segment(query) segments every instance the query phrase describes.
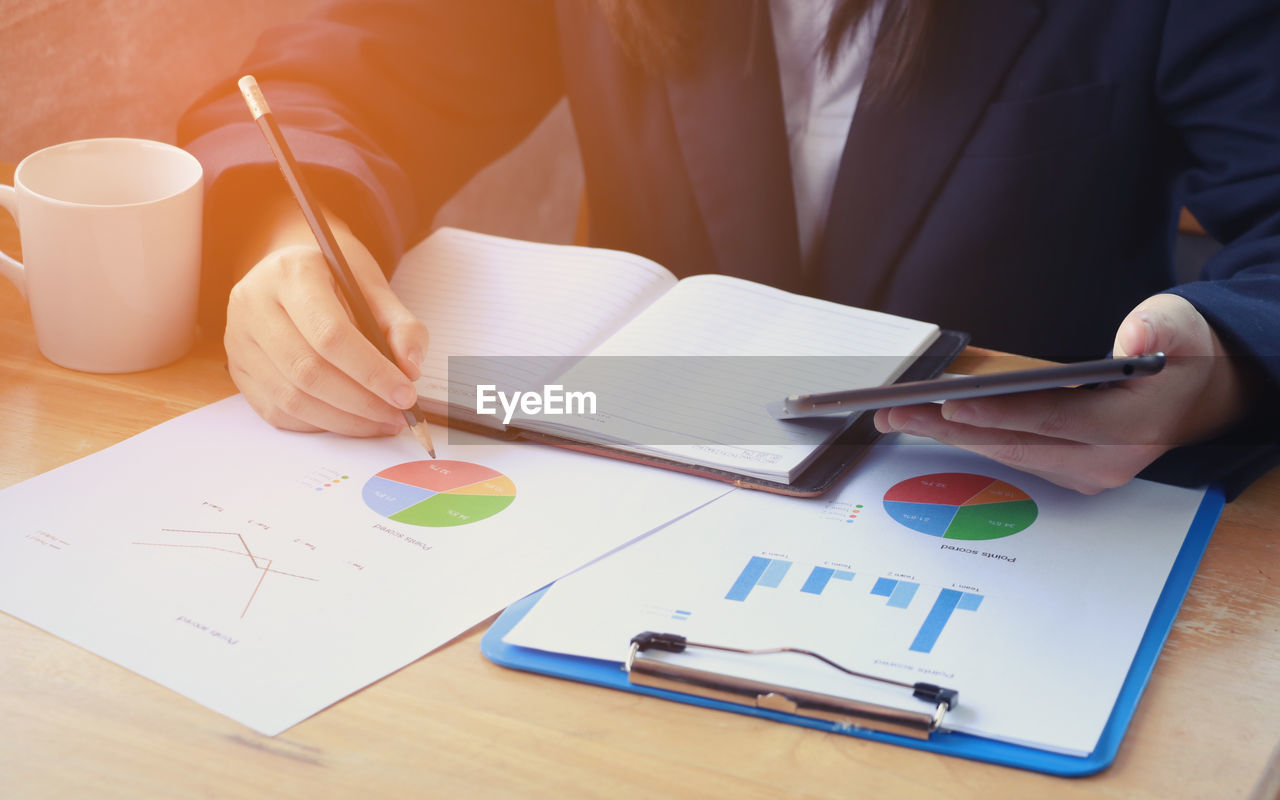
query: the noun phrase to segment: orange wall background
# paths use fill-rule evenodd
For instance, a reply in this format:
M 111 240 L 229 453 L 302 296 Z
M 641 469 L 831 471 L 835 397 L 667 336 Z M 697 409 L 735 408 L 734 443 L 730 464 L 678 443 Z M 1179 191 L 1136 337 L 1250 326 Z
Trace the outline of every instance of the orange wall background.
M 213 81 L 235 73 L 262 29 L 305 14 L 315 0 L 0 0 L 0 161 L 15 163 L 31 151 L 63 141 L 100 136 L 129 136 L 174 141 L 178 117 Z M 437 222 L 523 238 L 564 242 L 571 241 L 582 187 L 581 169 L 567 108 L 562 102 L 521 146 L 473 180 L 437 217 Z

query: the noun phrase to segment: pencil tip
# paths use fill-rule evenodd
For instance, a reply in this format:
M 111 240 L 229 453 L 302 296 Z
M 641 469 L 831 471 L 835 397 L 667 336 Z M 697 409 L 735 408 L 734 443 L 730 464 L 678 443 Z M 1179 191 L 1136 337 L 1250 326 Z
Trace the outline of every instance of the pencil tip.
M 436 459 L 436 453 L 428 428 L 426 420 L 422 419 L 410 427 L 414 436 L 427 452 L 432 459 Z

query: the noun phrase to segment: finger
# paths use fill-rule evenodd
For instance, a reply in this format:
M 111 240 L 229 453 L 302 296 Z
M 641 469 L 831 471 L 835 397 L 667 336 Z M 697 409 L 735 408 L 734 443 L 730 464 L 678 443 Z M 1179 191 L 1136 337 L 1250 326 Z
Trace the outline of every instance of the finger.
M 1141 413 L 1141 400 L 1135 396 L 1132 385 L 1123 384 L 1096 389 L 1063 388 L 963 400 L 948 400 L 939 409 L 940 417 L 947 421 L 980 428 L 998 428 L 1067 440 L 1097 444 L 1116 444 L 1136 441 L 1139 429 L 1128 423 L 1131 418 L 1123 406 L 1132 402 L 1135 412 Z
M 1186 368 L 1207 366 L 1200 354 L 1208 351 L 1200 342 L 1199 331 L 1207 329 L 1192 306 L 1176 295 L 1155 295 L 1137 306 L 1118 327 L 1114 348 L 1116 356 L 1137 355 L 1162 351 L 1171 357 L 1163 374 L 1124 381 L 1098 390 L 1060 389 L 968 400 L 948 401 L 941 411 L 943 419 L 978 427 L 1000 428 L 1096 444 L 1143 444 L 1163 440 L 1167 443 L 1175 441 L 1167 425 L 1168 409 L 1177 406 L 1181 397 L 1193 388 Z
M 225 341 L 230 362 L 240 368 L 242 392 L 253 396 L 261 406 L 271 405 L 276 396 L 287 406 L 280 413 L 323 427 L 332 414 L 320 412 L 300 417 L 298 412 L 289 410 L 295 405 L 303 409 L 316 407 L 294 394 L 300 392 L 338 410 L 387 426 L 403 426 L 403 415 L 317 354 L 297 329 L 282 302 L 260 288 L 238 286 L 229 305 Z M 326 297 L 331 302 L 337 302 L 326 280 L 308 281 L 304 272 L 286 283 L 291 287 L 312 287 L 309 292 L 289 289 L 305 299 L 293 298 L 290 302 L 308 307 L 307 299 L 315 298 L 311 305 L 320 305 Z M 351 429 L 352 423 L 343 423 L 342 430 Z M 336 320 L 349 324 L 341 313 Z M 261 382 L 262 388 L 253 387 L 251 382 Z
M 1173 374 L 1187 366 L 1204 366 L 1202 359 L 1176 359 L 1177 355 L 1192 344 L 1196 312 L 1191 305 L 1175 295 L 1157 295 L 1138 305 L 1118 327 L 1114 348 L 1116 356 L 1138 355 L 1162 351 L 1171 357 L 1163 374 L 1118 382 L 1095 390 L 1057 389 L 945 402 L 941 410 L 944 420 L 980 427 L 995 427 L 1096 444 L 1142 443 L 1158 437 L 1160 410 L 1185 390 L 1185 381 L 1174 380 Z
M 253 409 L 262 419 L 278 429 L 305 433 L 322 432 L 322 428 L 302 421 L 284 412 L 273 404 L 270 399 L 270 391 L 251 373 L 242 367 L 240 361 L 233 361 L 227 366 L 230 376 L 242 395 Z
M 1112 351 L 1117 358 L 1159 352 L 1156 346 L 1157 336 L 1151 316 L 1143 310 L 1134 309 L 1122 322 L 1117 331 Z
M 388 341 L 396 358 L 397 365 L 409 379 L 415 381 L 421 377 L 426 363 L 427 344 L 429 340 L 426 326 L 415 319 L 408 323 L 391 326 L 387 334 Z
M 1160 294 L 1151 297 L 1136 306 L 1126 317 L 1118 328 L 1113 347 L 1115 356 L 1141 355 L 1158 352 L 1174 355 L 1186 354 L 1191 355 L 1207 354 L 1205 344 L 1196 333 L 1202 330 L 1207 334 L 1207 326 L 1197 324 L 1203 321 L 1193 306 L 1183 298 L 1170 294 Z
M 378 323 L 382 327 L 395 358 L 395 363 L 410 380 L 415 380 L 421 376 L 430 338 L 426 325 L 407 309 L 384 283 L 372 288 L 367 294 L 370 306 Z
M 377 421 L 343 410 L 301 390 L 277 370 L 270 357 L 260 347 L 254 346 L 240 348 L 236 359 L 230 365 L 231 377 L 255 411 L 267 422 L 280 429 L 304 432 L 331 431 L 349 436 L 366 437 L 396 434 L 404 425 L 403 420 Z
M 417 394 L 407 376 L 380 353 L 377 349 L 352 323 L 341 303 L 331 290 L 299 285 L 282 290 L 281 305 L 289 324 L 277 326 L 274 331 L 289 347 L 273 357 L 277 368 L 304 390 L 350 412 L 376 419 L 385 418 L 386 406 L 395 409 L 409 408 L 417 402 Z M 290 330 L 290 326 L 296 329 L 296 338 Z
M 1122 485 L 1154 459 L 1161 450 L 1147 446 L 1118 446 L 1086 444 L 1016 431 L 979 428 L 949 422 L 942 418 L 937 407 L 913 406 L 888 410 L 885 423 L 893 430 L 926 437 L 991 459 L 1073 490 L 1089 494 Z
M 1049 480 L 1062 473 L 1064 465 L 1062 452 L 1068 448 L 1084 448 L 1088 446 L 1014 431 L 981 429 L 949 422 L 942 419 L 936 406 L 907 406 L 888 409 L 886 424 L 891 431 L 923 437 L 987 457 L 1004 464 Z
M 415 315 L 406 308 L 391 290 L 386 277 L 374 257 L 359 239 L 353 236 L 344 236 L 342 247 L 376 321 L 390 345 L 394 363 L 411 381 L 420 377 L 429 342 L 427 328 Z

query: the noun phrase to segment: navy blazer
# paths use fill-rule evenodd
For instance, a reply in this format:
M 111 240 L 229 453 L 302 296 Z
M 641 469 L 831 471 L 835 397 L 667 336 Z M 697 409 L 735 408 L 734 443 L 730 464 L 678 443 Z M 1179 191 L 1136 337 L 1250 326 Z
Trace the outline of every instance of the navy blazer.
M 862 103 L 851 125 L 815 274 L 802 272 L 777 67 L 766 3 L 710 0 L 691 68 L 675 74 L 646 72 L 620 46 L 593 5 L 580 0 L 343 2 L 322 4 L 315 17 L 264 35 L 245 68 L 257 76 L 314 183 L 387 265 L 426 231 L 434 212 L 470 175 L 519 141 L 563 95 L 569 99 L 585 172 L 592 244 L 638 252 L 682 275 L 721 272 L 967 331 L 982 346 L 1060 360 L 1097 357 L 1108 352 L 1117 325 L 1134 304 L 1173 285 L 1172 252 L 1178 208 L 1186 205 L 1224 247 L 1196 282 L 1171 289 L 1197 306 L 1233 350 L 1261 369 L 1264 412 L 1280 407 L 1280 12 L 1272 0 L 973 0 L 941 2 L 918 78 L 905 102 Z M 229 81 L 202 99 L 183 120 L 179 137 L 206 164 L 212 263 L 255 181 L 274 179 L 271 158 Z M 1261 412 L 1209 454 L 1203 447 L 1162 476 L 1184 482 L 1230 477 L 1238 485 L 1275 461 L 1275 442 L 1274 414 Z M 220 302 L 227 287 L 209 286 Z

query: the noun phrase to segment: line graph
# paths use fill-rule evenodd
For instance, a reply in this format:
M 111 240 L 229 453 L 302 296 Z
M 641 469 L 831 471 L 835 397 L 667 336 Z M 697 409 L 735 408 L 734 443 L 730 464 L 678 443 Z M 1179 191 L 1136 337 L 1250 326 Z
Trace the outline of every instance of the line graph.
M 227 547 L 210 544 L 191 542 L 150 542 L 134 541 L 133 545 L 157 547 L 203 550 L 225 553 L 244 558 L 259 574 L 240 614 L 241 619 L 245 618 L 268 574 L 272 574 L 316 583 L 319 579 L 274 568 L 272 559 L 265 556 L 255 555 L 241 534 L 233 531 L 217 531 L 163 528 L 161 534 L 222 536 L 235 538 L 225 540 Z

